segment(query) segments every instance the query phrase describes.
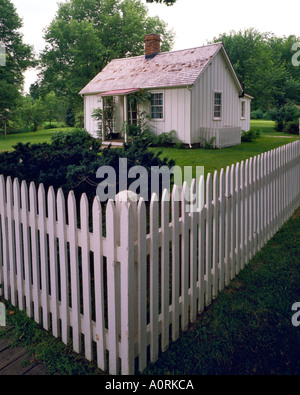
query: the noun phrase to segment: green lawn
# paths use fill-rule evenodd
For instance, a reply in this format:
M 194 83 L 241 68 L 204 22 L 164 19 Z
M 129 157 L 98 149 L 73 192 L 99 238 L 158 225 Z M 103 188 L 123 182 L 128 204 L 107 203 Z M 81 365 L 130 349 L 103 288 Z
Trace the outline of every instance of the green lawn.
M 152 375 L 298 375 L 300 371 L 300 327 L 293 326 L 291 320 L 294 313 L 291 308 L 294 303 L 300 301 L 300 267 L 299 263 L 300 249 L 299 239 L 300 235 L 300 210 L 299 208 L 289 220 L 251 261 L 247 266 L 216 299 L 188 330 L 179 337 L 161 357 L 155 364 L 148 366 L 144 373 Z
M 0 152 L 5 151 L 13 151 L 13 146 L 19 142 L 24 143 L 30 143 L 34 144 L 46 142 L 49 142 L 52 135 L 58 131 L 68 131 L 74 129 L 69 127 L 61 127 L 63 128 L 55 129 L 57 128 L 39 130 L 35 132 L 21 133 L 8 134 L 5 141 L 2 133 L 0 136 Z
M 252 120 L 251 119 L 250 124 L 251 129 L 255 129 L 261 131 L 264 135 L 277 136 L 296 136 L 293 134 L 278 132 L 275 128 L 275 122 L 270 120 Z
M 281 136 L 277 131 L 271 132 L 274 125 L 273 121 L 256 120 L 251 122 L 252 127 L 262 131 L 262 136 L 258 139 L 252 142 L 244 143 L 240 145 L 219 150 L 212 150 L 200 148 L 194 149 L 163 148 L 159 147 L 151 148 L 154 152 L 162 151 L 161 156 L 174 159 L 176 164 L 182 167 L 189 166 L 193 166 L 193 176 L 195 176 L 196 166 L 204 166 L 205 170 L 205 175 L 221 169 L 246 159 L 296 140 L 300 136 Z M 0 152 L 5 151 L 12 151 L 14 146 L 19 142 L 24 143 L 36 143 L 49 142 L 51 136 L 59 130 L 64 131 L 68 131 L 73 129 L 64 127 L 55 129 L 45 129 L 34 132 L 14 134 L 8 134 L 6 140 L 0 134 Z
M 176 164 L 182 167 L 187 166 L 193 166 L 193 176 L 195 176 L 196 166 L 204 166 L 205 174 L 212 173 L 216 170 L 218 171 L 222 168 L 226 169 L 226 167 L 241 161 L 281 146 L 290 142 L 295 141 L 298 137 L 280 137 L 264 136 L 265 135 L 252 142 L 243 143 L 240 145 L 232 147 L 220 149 L 206 149 L 202 148 L 192 149 L 184 149 L 157 147 L 151 149 L 155 152 L 161 151 L 161 157 L 165 157 L 174 159 Z
M 259 130 L 264 133 L 271 134 L 280 135 L 280 133 L 275 130 L 275 122 L 270 120 L 251 120 L 250 123 L 250 128 L 253 129 Z

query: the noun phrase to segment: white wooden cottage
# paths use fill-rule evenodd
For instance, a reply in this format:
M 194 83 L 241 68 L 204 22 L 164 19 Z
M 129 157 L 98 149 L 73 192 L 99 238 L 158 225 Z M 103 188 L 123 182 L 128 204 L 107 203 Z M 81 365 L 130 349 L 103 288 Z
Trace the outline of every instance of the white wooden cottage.
M 144 111 L 150 116 L 150 124 L 154 132 L 158 134 L 175 130 L 177 139 L 190 146 L 201 143 L 202 138 L 208 140 L 215 135 L 215 146 L 221 148 L 241 144 L 241 130 L 249 131 L 250 127 L 250 104 L 252 97 L 245 93 L 222 43 L 218 43 L 190 49 L 160 53 L 160 35 L 150 34 L 145 37 L 145 55 L 112 60 L 101 72 L 82 89 L 80 93 L 84 98 L 84 111 L 85 129 L 96 137 L 99 123 L 92 117 L 93 110 L 97 108 L 104 108 L 105 98 L 114 95 L 116 104 L 114 118 L 114 126 L 115 132 L 124 134 L 123 122 L 132 122 L 132 112 L 137 113 Z M 149 91 L 152 99 L 129 112 L 128 95 L 141 89 Z

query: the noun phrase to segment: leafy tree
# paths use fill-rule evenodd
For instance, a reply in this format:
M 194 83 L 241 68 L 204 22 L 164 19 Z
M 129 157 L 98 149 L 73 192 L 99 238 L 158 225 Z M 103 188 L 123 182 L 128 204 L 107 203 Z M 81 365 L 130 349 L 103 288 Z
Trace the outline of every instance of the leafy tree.
M 213 40 L 215 42 L 222 41 L 239 78 L 245 85 L 246 92 L 254 97 L 252 104 L 253 110 L 260 109 L 264 111 L 276 104 L 275 95 L 281 93 L 281 83 L 285 76 L 285 70 L 282 64 L 274 61 L 274 57 L 268 42 L 270 35 L 269 33 L 261 33 L 252 28 L 237 32 L 232 31 L 228 34 L 223 34 Z
M 19 100 L 16 108 L 13 115 L 14 122 L 13 123 L 14 128 L 23 129 L 27 130 L 32 128 L 34 132 L 43 122 L 48 121 L 51 123 L 54 119 L 58 120 L 62 119 L 65 112 L 62 101 L 56 97 L 55 92 L 51 92 L 44 97 L 46 98 L 39 97 L 38 99 L 34 100 L 31 95 L 21 96 Z
M 167 25 L 158 18 L 147 17 L 148 9 L 140 0 L 72 0 L 60 4 L 57 14 L 45 31 L 45 38 L 47 45 L 41 56 L 41 90 L 47 91 L 52 90 L 67 101 L 67 105 L 74 110 L 82 107 L 82 100 L 78 93 L 110 60 L 127 56 L 142 55 L 144 48 L 144 37 L 149 31 L 162 34 L 162 50 L 169 50 L 172 44 L 174 36 L 173 32 L 167 30 Z
M 274 63 L 278 66 L 283 66 L 285 70 L 285 75 L 281 82 L 281 94 L 276 94 L 275 96 L 277 107 L 284 106 L 290 99 L 296 103 L 300 104 L 300 67 L 295 67 L 292 63 L 292 57 L 294 53 L 292 50 L 293 44 L 300 42 L 300 37 L 291 35 L 287 37 L 281 37 L 271 36 L 268 42 L 268 44 L 272 52 L 273 59 Z
M 6 59 L 5 66 L 0 67 L 0 118 L 4 124 L 4 129 L 6 129 L 6 124 L 10 117 L 10 116 L 20 97 L 21 93 L 20 93 L 24 79 L 23 74 L 24 71 L 35 64 L 34 60 L 32 47 L 24 43 L 22 36 L 19 30 L 22 26 L 22 22 L 16 11 L 15 7 L 10 0 L 0 0 L 0 40 L 5 46 Z
M 63 101 L 57 97 L 55 93 L 52 91 L 46 95 L 43 101 L 44 111 L 46 118 L 46 120 L 50 122 L 50 126 L 53 120 L 58 120 L 62 119 L 63 115 L 65 112 L 63 104 Z

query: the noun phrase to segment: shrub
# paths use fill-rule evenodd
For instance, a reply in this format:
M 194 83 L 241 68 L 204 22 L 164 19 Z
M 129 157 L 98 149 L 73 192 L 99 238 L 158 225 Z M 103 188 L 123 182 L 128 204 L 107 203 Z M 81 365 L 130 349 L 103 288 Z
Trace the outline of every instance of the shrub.
M 242 131 L 241 140 L 243 142 L 250 142 L 260 137 L 261 132 L 256 130 L 250 129 L 248 132 L 244 131 Z
M 52 129 L 57 128 L 57 125 L 55 124 L 45 124 L 44 127 L 44 129 Z
M 96 195 L 96 188 L 100 181 L 96 178 L 96 174 L 99 167 L 106 165 L 114 167 L 118 181 L 119 167 L 119 158 L 127 158 L 128 169 L 133 166 L 139 165 L 145 167 L 149 172 L 151 166 L 165 166 L 172 167 L 175 161 L 159 158 L 160 153 L 154 153 L 148 150 L 145 141 L 141 140 L 135 141 L 131 144 L 125 145 L 119 149 L 112 149 L 110 146 L 101 150 L 101 142 L 93 137 L 84 130 L 77 130 L 70 132 L 61 132 L 55 133 L 51 140 L 50 144 L 46 143 L 36 144 L 28 144 L 17 143 L 13 152 L 5 152 L 0 154 L 0 174 L 21 180 L 26 180 L 28 183 L 34 181 L 37 187 L 39 183 L 43 183 L 46 189 L 50 186 L 53 186 L 55 190 L 62 188 L 66 195 L 70 190 L 73 190 L 78 200 L 82 193 L 86 193 L 89 200 L 92 201 Z M 115 192 L 119 192 L 117 184 Z
M 272 121 L 273 119 L 276 123 L 276 127 L 278 131 L 284 131 L 286 125 L 290 122 L 292 122 L 300 118 L 300 112 L 299 108 L 292 103 L 288 101 L 285 105 L 278 109 L 274 109 L 271 111 Z
M 216 136 L 212 137 L 209 141 L 204 138 L 205 137 L 200 137 L 200 144 L 203 148 L 208 149 L 213 149 L 215 148 L 214 144 L 215 144 L 216 137 L 214 137 Z
M 285 124 L 283 131 L 286 133 L 297 134 L 299 134 L 299 118 L 298 120 L 292 121 L 289 122 Z
M 164 147 L 169 146 L 174 144 L 174 137 L 176 133 L 176 131 L 174 130 L 169 131 L 171 132 L 165 132 L 155 136 L 154 141 L 154 145 Z
M 251 119 L 263 119 L 264 115 L 263 111 L 259 109 L 257 110 L 255 110 L 251 111 Z

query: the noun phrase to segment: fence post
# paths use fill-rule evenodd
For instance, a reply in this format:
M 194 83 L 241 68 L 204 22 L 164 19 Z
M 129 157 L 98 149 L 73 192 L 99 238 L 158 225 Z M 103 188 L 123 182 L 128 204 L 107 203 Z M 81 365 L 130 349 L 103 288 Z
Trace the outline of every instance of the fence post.
M 8 299 L 8 259 L 9 261 L 8 252 L 7 232 L 6 213 L 6 192 L 5 181 L 3 175 L 0 175 L 0 203 L 1 201 L 0 208 L 1 223 L 2 245 L 2 251 L 3 257 L 2 264 L 2 268 L 0 268 L 0 284 L 4 283 L 4 289 L 0 288 L 0 295 L 4 295 L 5 298 Z

